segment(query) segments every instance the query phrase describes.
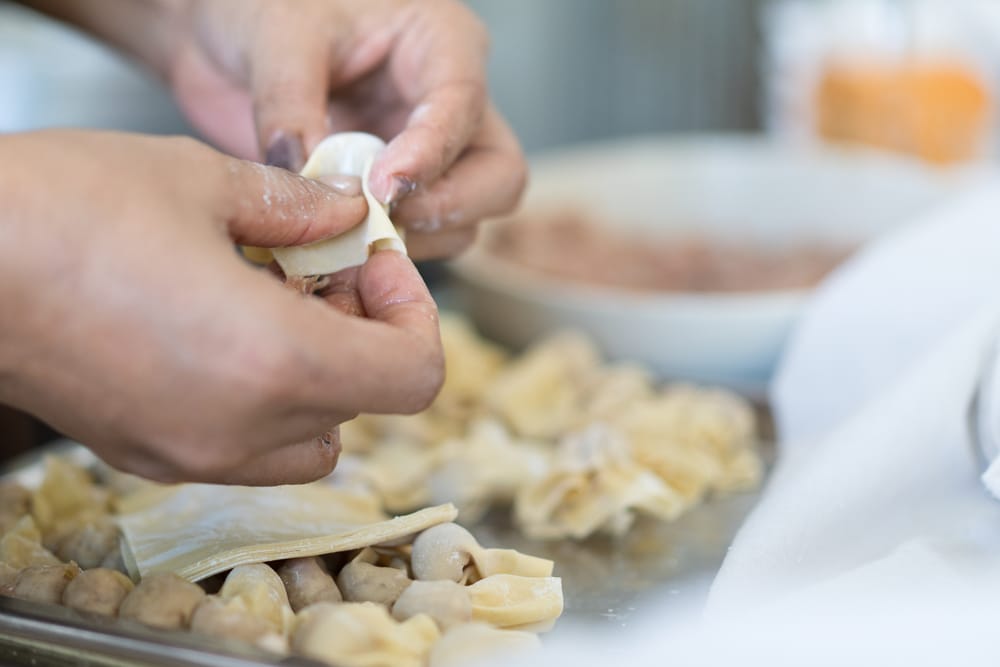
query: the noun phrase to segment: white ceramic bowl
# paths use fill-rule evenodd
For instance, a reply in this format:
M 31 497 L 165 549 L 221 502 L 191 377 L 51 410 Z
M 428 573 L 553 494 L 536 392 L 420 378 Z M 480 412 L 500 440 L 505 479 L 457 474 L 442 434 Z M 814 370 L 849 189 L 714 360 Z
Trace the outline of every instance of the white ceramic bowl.
M 968 172 L 945 172 L 879 153 L 826 149 L 794 150 L 777 146 L 762 138 L 733 136 L 672 137 L 648 136 L 629 140 L 591 144 L 547 154 L 533 161 L 532 181 L 520 214 L 570 207 L 592 213 L 593 218 L 665 235 L 695 229 L 711 237 L 775 244 L 830 240 L 839 243 L 863 243 L 954 195 L 972 179 Z M 590 332 L 610 358 L 641 361 L 663 377 L 722 384 L 756 395 L 764 390 L 785 340 L 809 293 L 809 289 L 729 294 L 681 293 L 645 293 L 580 284 L 542 276 L 487 254 L 479 243 L 452 265 L 457 278 L 457 300 L 485 335 L 518 348 L 553 330 L 570 327 Z

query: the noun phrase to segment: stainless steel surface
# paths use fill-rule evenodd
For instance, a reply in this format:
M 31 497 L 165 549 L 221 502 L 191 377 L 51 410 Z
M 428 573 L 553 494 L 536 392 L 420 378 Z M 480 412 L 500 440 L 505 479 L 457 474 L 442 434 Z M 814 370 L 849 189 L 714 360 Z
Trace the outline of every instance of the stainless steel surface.
M 196 667 L 254 667 L 277 664 L 306 667 L 319 664 L 310 660 L 290 658 L 277 662 L 272 655 L 242 644 L 207 639 L 189 633 L 158 631 L 121 620 L 81 614 L 65 608 L 0 597 L 0 663 L 5 664 L 43 666 L 52 665 L 77 665 L 119 667 L 138 665 Z
M 564 620 L 588 624 L 626 627 L 633 616 L 642 612 L 644 599 L 649 596 L 676 596 L 687 601 L 703 600 L 738 528 L 757 500 L 759 493 L 750 493 L 712 500 L 670 524 L 641 518 L 623 538 L 596 537 L 580 542 L 561 540 L 544 542 L 527 539 L 504 518 L 507 513 L 496 513 L 471 530 L 483 544 L 511 548 L 556 561 L 555 575 L 562 577 L 565 602 Z M 551 633 L 559 633 L 559 623 Z
M 577 542 L 567 540 L 539 541 L 526 538 L 509 522 L 509 511 L 500 507 L 470 529 L 484 545 L 516 549 L 556 561 L 555 574 L 563 578 L 566 626 L 584 624 L 606 629 L 625 627 L 635 614 L 641 613 L 646 595 L 675 596 L 690 601 L 704 597 L 736 531 L 759 497 L 757 492 L 713 499 L 670 524 L 641 519 L 621 539 L 599 536 Z M 180 632 L 157 631 L 130 622 L 77 613 L 72 610 L 0 597 L 0 664 L 44 666 L 53 665 L 87 665 L 115 667 L 154 665 L 245 667 L 268 664 L 315 665 L 312 661 L 291 658 L 278 661 L 272 656 L 248 646 Z M 24 456 L 1 469 L 0 477 L 16 479 L 30 485 L 41 481 L 43 457 L 48 454 L 67 456 L 85 466 L 97 460 L 88 450 L 74 443 L 60 442 Z M 763 437 L 770 441 L 770 421 L 762 412 Z M 762 452 L 769 462 L 774 451 L 768 444 Z M 547 637 L 560 633 L 559 622 Z

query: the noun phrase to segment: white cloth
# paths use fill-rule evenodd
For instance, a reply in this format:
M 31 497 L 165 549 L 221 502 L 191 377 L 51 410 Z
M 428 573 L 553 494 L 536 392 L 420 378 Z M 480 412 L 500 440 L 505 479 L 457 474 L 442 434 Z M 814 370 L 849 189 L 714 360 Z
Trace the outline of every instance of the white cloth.
M 1000 312 L 1000 185 L 973 193 L 951 207 L 869 249 L 824 287 L 794 337 L 775 382 L 773 403 L 781 437 L 778 465 L 765 495 L 736 540 L 713 587 L 710 610 L 713 614 L 790 596 L 855 594 L 859 604 L 889 599 L 908 586 L 924 587 L 926 579 L 948 571 L 974 578 L 989 575 L 1000 560 L 1000 506 L 977 480 L 981 471 L 969 425 L 969 408 L 996 342 Z
M 1000 661 L 995 619 L 1000 615 L 1000 503 L 986 490 L 969 425 L 969 409 L 1000 332 L 1000 184 L 965 195 L 963 199 L 867 249 L 829 280 L 818 294 L 792 339 L 772 392 L 780 431 L 779 460 L 763 498 L 737 537 L 715 581 L 705 616 L 697 622 L 698 600 L 685 607 L 670 599 L 651 607 L 636 627 L 615 637 L 581 635 L 552 647 L 551 664 L 604 664 L 612 644 L 615 661 L 638 665 L 882 665 L 992 665 Z M 991 472 L 1000 489 L 1000 464 Z M 1000 401 L 1000 377 L 994 394 Z

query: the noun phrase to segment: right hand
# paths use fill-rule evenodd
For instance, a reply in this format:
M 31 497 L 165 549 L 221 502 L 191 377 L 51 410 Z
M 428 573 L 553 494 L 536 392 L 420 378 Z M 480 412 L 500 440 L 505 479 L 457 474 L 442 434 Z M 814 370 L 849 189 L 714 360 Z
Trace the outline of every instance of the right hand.
M 94 132 L 49 131 L 0 137 L 0 402 L 28 411 L 89 446 L 112 466 L 157 480 L 265 484 L 304 482 L 324 476 L 335 466 L 340 444 L 319 437 L 359 412 L 415 412 L 430 404 L 443 379 L 443 360 L 434 302 L 409 259 L 394 252 L 377 253 L 356 275 L 356 287 L 366 319 L 346 314 L 327 301 L 294 294 L 266 271 L 249 267 L 234 251 L 233 242 L 268 247 L 308 243 L 332 236 L 358 224 L 366 214 L 365 201 L 284 171 L 230 158 L 192 140 Z

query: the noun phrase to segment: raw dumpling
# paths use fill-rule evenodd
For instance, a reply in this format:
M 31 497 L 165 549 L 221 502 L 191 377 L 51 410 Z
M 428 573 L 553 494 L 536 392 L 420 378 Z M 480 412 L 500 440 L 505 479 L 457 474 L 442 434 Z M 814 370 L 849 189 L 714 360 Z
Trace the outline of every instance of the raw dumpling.
M 475 523 L 494 503 L 508 503 L 514 499 L 518 489 L 530 480 L 540 477 L 548 467 L 549 449 L 540 443 L 516 439 L 499 420 L 483 418 L 470 423 L 465 437 L 448 439 L 438 449 L 436 465 L 426 480 L 431 502 L 446 501 L 457 504 L 462 522 Z
M 462 583 L 487 577 L 497 574 L 510 574 L 529 577 L 550 577 L 555 563 L 549 560 L 528 555 L 509 549 L 484 549 L 465 528 L 454 523 L 445 523 L 423 531 L 414 541 L 411 554 L 411 567 L 415 578 L 424 581 L 447 580 Z
M 284 585 L 293 611 L 297 612 L 310 605 L 319 602 L 342 602 L 342 595 L 322 559 L 318 557 L 287 559 L 276 569 Z
M 84 570 L 68 583 L 63 593 L 62 604 L 77 610 L 109 616 L 116 616 L 123 600 L 134 587 L 133 582 L 120 572 L 103 568 Z
M 271 249 L 272 254 L 287 276 L 298 277 L 328 275 L 346 268 L 363 264 L 373 251 L 389 248 L 405 254 L 406 249 L 400 235 L 389 219 L 386 207 L 372 195 L 368 183 L 371 167 L 377 155 L 386 145 L 382 140 L 372 135 L 358 132 L 350 132 L 331 135 L 322 141 L 313 151 L 301 174 L 309 178 L 317 178 L 338 174 L 359 176 L 362 181 L 362 190 L 368 205 L 368 216 L 360 225 L 334 238 L 303 246 Z
M 571 537 L 579 539 L 601 530 L 620 535 L 632 524 L 635 510 L 666 520 L 676 518 L 688 507 L 688 501 L 654 474 L 632 459 L 627 442 L 618 432 L 598 423 L 584 431 L 564 439 L 553 459 L 553 465 L 547 476 L 522 488 L 515 501 L 515 516 L 518 524 L 527 535 L 537 538 L 554 538 Z
M 406 571 L 393 567 L 381 566 L 377 564 L 377 553 L 372 549 L 368 548 L 363 550 L 350 562 L 343 567 L 337 577 L 337 584 L 345 600 L 349 602 L 373 602 L 390 607 L 411 583 Z
M 24 516 L 30 511 L 31 499 L 32 494 L 28 489 L 13 481 L 1 481 L 0 486 L 0 536 L 12 528 Z
M 9 530 L 0 539 L 0 561 L 17 570 L 36 565 L 60 565 L 60 560 L 41 544 L 41 533 L 36 526 L 33 518 L 29 515 L 25 515 Z
M 431 618 L 425 615 L 417 615 L 401 623 L 391 617 L 385 607 L 372 603 L 319 603 L 306 609 L 298 615 L 292 638 L 292 648 L 297 653 L 343 667 L 423 667 L 432 647 L 440 636 L 437 626 Z
M 426 614 L 435 620 L 441 629 L 446 629 L 455 625 L 472 621 L 472 604 L 467 587 L 449 580 L 439 580 L 435 581 L 414 581 L 405 589 L 392 606 L 392 616 L 401 622 L 420 614 Z
M 202 588 L 171 573 L 154 573 L 142 580 L 123 600 L 119 609 L 119 618 L 132 619 L 149 626 L 164 629 L 179 629 L 188 627 L 195 610 L 205 597 L 205 593 Z
M 554 577 L 528 577 L 506 574 L 497 574 L 483 579 L 469 586 L 468 590 L 472 605 L 472 615 L 474 620 L 487 622 L 494 626 L 504 628 L 530 629 L 534 631 L 548 630 L 563 611 L 563 598 L 560 578 Z
M 44 463 L 44 478 L 32 497 L 32 513 L 47 545 L 51 536 L 56 537 L 62 526 L 73 525 L 84 519 L 108 514 L 110 508 L 110 494 L 107 489 L 97 486 L 88 471 L 74 464 L 64 457 L 47 456 Z
M 690 386 L 675 386 L 646 401 L 636 402 L 622 412 L 613 422 L 629 437 L 633 457 L 640 463 L 657 474 L 670 486 L 691 502 L 699 500 L 707 493 L 716 490 L 730 491 L 751 488 L 758 483 L 762 474 L 762 465 L 754 448 L 756 436 L 756 420 L 751 406 L 742 398 L 722 390 L 702 389 Z
M 512 362 L 498 374 L 485 399 L 487 406 L 506 421 L 517 435 L 534 438 L 556 438 L 579 422 L 581 416 L 580 387 L 582 382 L 600 366 L 598 351 L 588 339 L 580 335 L 567 332 L 547 339 L 531 348 L 520 358 Z
M 21 570 L 14 582 L 12 589 L 12 596 L 20 599 L 51 604 L 60 604 L 65 590 L 68 584 L 82 572 L 75 563 L 52 565 L 36 565 Z
M 270 629 L 280 635 L 286 635 L 290 630 L 294 615 L 282 580 L 274 570 L 266 564 L 257 563 L 237 566 L 228 575 L 218 595 L 223 601 L 240 599 L 250 614 L 265 621 Z
M 249 642 L 277 653 L 287 653 L 287 636 L 295 619 L 282 580 L 272 568 L 264 564 L 250 564 L 236 567 L 228 575 L 218 595 L 205 597 L 195 610 L 191 619 L 191 630 L 197 633 Z
M 430 654 L 429 667 L 465 667 L 478 664 L 490 660 L 490 664 L 510 664 L 506 661 L 515 655 L 536 650 L 542 646 L 537 635 L 527 632 L 499 629 L 482 622 L 474 622 L 451 627 L 435 645 Z

